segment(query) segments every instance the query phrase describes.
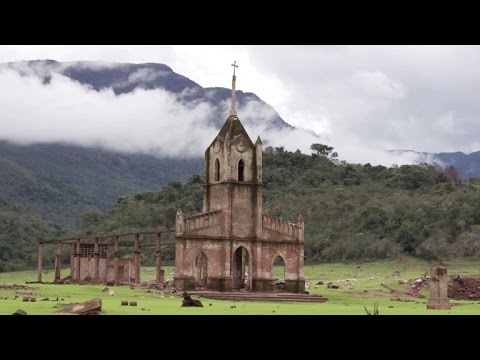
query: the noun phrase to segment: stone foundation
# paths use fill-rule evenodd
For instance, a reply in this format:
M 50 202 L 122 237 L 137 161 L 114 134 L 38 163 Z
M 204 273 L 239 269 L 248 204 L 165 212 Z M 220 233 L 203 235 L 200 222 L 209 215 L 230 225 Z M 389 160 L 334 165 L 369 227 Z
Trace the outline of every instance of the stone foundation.
M 427 309 L 447 310 L 449 310 L 451 309 L 451 305 L 449 301 L 449 299 L 429 299 L 427 306 Z
M 220 291 L 228 291 L 232 290 L 232 286 L 231 279 L 229 278 L 208 278 L 207 281 L 207 288 L 211 290 Z
M 273 280 L 271 279 L 252 279 L 252 291 L 259 292 L 272 292 L 273 290 Z
M 285 290 L 286 292 L 304 294 L 305 292 L 305 281 L 303 280 L 285 280 Z
M 186 291 L 189 290 L 195 290 L 195 281 L 194 277 L 174 277 L 174 287 L 178 290 Z

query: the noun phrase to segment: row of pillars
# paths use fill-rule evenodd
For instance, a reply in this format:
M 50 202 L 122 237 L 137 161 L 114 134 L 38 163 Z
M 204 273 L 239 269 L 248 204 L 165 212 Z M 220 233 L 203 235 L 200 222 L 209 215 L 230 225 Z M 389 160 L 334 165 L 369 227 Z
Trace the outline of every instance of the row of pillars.
M 71 243 L 71 271 L 72 281 L 76 282 L 80 282 L 80 268 L 81 260 L 80 239 L 76 239 L 76 243 Z M 141 234 L 135 234 L 134 255 L 134 275 L 136 284 L 140 284 L 141 258 L 141 246 L 139 238 Z M 156 233 L 156 280 L 158 284 L 163 284 L 163 278 L 161 268 L 161 233 Z M 56 240 L 55 270 L 54 281 L 56 283 L 61 280 L 61 250 L 62 240 Z M 94 282 L 100 282 L 100 271 L 99 266 L 100 262 L 99 239 L 97 236 L 94 243 Z M 119 236 L 114 236 L 114 282 L 119 284 L 119 263 L 120 259 L 119 250 Z M 40 241 L 38 247 L 38 282 L 42 282 L 43 245 Z

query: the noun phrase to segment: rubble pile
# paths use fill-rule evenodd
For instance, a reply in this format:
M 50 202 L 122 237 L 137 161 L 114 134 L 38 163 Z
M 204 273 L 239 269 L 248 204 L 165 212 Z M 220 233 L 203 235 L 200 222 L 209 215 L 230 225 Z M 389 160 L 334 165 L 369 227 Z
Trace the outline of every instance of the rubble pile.
M 448 297 L 452 299 L 463 300 L 480 300 L 480 278 L 461 278 L 460 276 L 456 276 L 450 280 L 448 287 Z

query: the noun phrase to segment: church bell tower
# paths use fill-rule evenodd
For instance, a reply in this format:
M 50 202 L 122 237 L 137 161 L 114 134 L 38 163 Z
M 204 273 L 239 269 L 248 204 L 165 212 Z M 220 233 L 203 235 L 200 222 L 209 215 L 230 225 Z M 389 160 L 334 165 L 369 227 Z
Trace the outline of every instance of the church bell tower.
M 174 286 L 180 290 L 192 290 L 198 288 L 206 288 L 217 291 L 226 291 L 244 289 L 249 291 L 266 292 L 274 291 L 273 266 L 276 260 L 284 263 L 284 280 L 286 292 L 303 293 L 305 289 L 303 274 L 304 246 L 304 221 L 300 215 L 296 224 L 263 212 L 262 153 L 262 144 L 259 136 L 254 144 L 237 116 L 235 87 L 236 83 L 235 71 L 238 66 L 234 63 L 231 104 L 229 115 L 224 125 L 205 152 L 205 175 L 203 212 L 195 214 L 184 214 L 181 209 L 177 210 L 175 229 L 175 267 Z
M 205 186 L 203 208 L 203 212 L 215 210 L 221 210 L 225 218 L 224 236 L 236 238 L 254 238 L 261 236 L 261 215 L 263 210 L 262 191 L 262 144 L 259 136 L 254 144 L 237 116 L 236 105 L 236 79 L 235 70 L 238 66 L 234 61 L 233 68 L 231 106 L 228 118 L 219 133 L 205 152 Z

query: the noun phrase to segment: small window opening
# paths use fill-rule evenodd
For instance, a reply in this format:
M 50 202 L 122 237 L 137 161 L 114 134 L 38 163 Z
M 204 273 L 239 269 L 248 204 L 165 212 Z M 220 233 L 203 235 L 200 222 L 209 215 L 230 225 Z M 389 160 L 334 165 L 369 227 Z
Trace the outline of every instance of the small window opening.
M 244 161 L 242 160 L 240 160 L 238 164 L 238 181 L 244 181 Z
M 215 164 L 215 172 L 214 181 L 219 181 L 220 179 L 220 164 L 218 159 L 216 159 Z

